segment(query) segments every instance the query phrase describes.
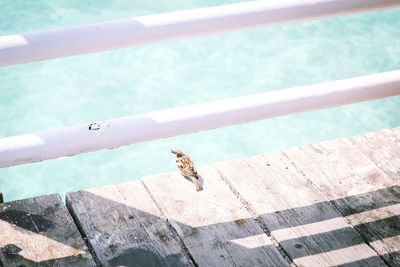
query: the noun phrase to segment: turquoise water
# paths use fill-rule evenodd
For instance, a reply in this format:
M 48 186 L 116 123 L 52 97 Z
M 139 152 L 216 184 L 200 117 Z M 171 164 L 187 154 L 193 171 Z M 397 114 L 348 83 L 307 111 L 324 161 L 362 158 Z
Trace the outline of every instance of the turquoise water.
M 387 71 L 400 69 L 400 9 L 323 20 L 263 28 L 194 39 L 166 42 L 158 44 L 16 66 L 0 68 L 0 137 L 10 136 L 77 124 L 221 99 Z M 213 164 L 217 161 L 274 151 L 287 147 L 352 135 L 400 125 L 400 96 L 370 102 L 283 117 L 123 147 L 38 163 L 0 169 L 0 191 L 4 192 L 6 201 L 55 192 L 59 193 L 139 178 L 143 176 L 172 171 L 176 168 L 169 148 L 179 148 L 191 155 L 199 165 Z M 0 0 L 0 35 L 4 35 L 107 20 L 235 2 L 239 1 L 80 1 L 47 1 Z

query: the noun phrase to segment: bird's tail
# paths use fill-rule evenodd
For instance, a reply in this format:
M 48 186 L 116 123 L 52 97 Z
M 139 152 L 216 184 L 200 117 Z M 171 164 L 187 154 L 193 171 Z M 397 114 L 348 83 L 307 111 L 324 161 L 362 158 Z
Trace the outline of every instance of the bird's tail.
M 196 191 L 202 191 L 203 189 L 203 187 L 199 179 L 193 178 L 192 180 L 196 187 Z

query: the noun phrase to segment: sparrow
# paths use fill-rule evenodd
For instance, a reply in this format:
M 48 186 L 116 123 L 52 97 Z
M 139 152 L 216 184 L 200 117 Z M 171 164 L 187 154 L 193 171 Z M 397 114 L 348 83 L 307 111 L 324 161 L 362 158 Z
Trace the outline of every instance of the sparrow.
M 181 172 L 182 175 L 188 180 L 194 183 L 196 187 L 196 191 L 202 191 L 203 189 L 200 179 L 200 178 L 191 158 L 183 153 L 182 151 L 178 150 L 172 150 L 171 148 L 171 153 L 175 154 L 176 156 L 176 163 Z

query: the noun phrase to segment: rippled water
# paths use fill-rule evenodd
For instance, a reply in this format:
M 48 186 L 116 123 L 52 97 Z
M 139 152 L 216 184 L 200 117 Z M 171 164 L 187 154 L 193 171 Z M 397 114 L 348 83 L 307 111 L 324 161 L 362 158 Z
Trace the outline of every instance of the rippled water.
M 238 96 L 392 70 L 400 69 L 400 9 L 393 10 L 243 31 L 187 40 L 173 41 L 158 44 L 16 66 L 0 68 L 0 137 L 10 136 L 151 111 Z M 287 147 L 336 138 L 400 125 L 400 96 L 325 110 L 294 115 L 123 147 L 38 163 L 0 169 L 0 189 L 9 200 L 56 192 L 63 194 L 68 191 L 139 178 L 145 175 L 174 171 L 175 167 L 169 148 L 179 148 L 191 155 L 199 165 L 212 164 L 219 160 L 243 157 L 277 150 Z M 0 0 L 0 35 L 11 34 L 134 16 L 230 3 L 239 1 L 77 1 L 44 1 Z

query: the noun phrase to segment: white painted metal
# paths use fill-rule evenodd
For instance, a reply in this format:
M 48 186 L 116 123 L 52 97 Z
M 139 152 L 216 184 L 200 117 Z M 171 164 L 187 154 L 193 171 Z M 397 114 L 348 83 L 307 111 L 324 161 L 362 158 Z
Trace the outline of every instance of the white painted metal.
M 289 114 L 302 112 L 342 105 L 400 94 L 400 70 L 383 73 L 320 84 L 288 89 L 200 104 L 104 121 L 72 127 L 0 139 L 0 167 L 4 167 L 33 162 L 109 148 L 113 148 L 125 145 L 221 127 Z
M 139 17 L 72 27 L 32 33 L 19 34 L 0 37 L 0 66 L 4 66 L 48 59 L 77 55 L 127 47 L 171 39 L 190 37 L 271 24 L 274 24 L 311 19 L 400 6 L 400 0 L 267 0 L 263 1 L 255 1 L 198 9 Z

